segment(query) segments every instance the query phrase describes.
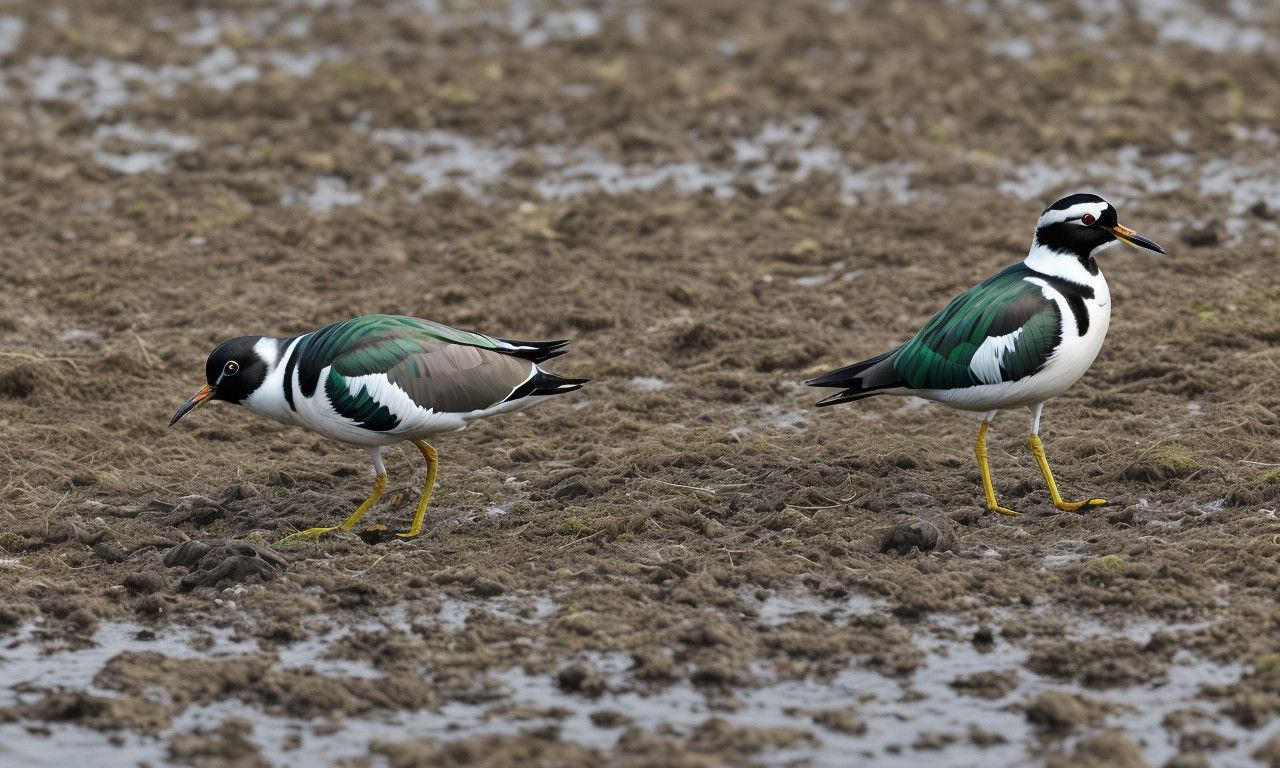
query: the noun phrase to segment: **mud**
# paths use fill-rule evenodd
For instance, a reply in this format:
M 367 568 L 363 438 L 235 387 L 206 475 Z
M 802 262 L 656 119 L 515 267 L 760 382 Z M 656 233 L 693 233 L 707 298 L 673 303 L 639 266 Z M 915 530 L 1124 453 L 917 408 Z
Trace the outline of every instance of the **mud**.
M 946 765 L 1278 765 L 1280 488 L 1280 283 L 1275 274 L 1280 15 L 1266 3 L 906 2 L 424 2 L 14 3 L 0 9 L 0 339 L 0 760 L 27 764 L 743 766 Z M 342 520 L 370 491 L 365 454 L 216 403 L 167 430 L 168 417 L 202 383 L 204 358 L 218 341 L 251 332 L 285 336 L 370 312 L 404 313 L 512 338 L 573 338 L 555 372 L 593 380 L 583 391 L 436 440 L 442 464 L 423 537 L 405 542 L 335 532 L 314 543 L 274 544 L 290 532 Z M 1046 408 L 1041 433 L 1064 495 L 1113 500 L 1084 514 L 1055 512 L 1028 448 L 1026 412 L 1002 413 L 989 438 L 997 494 L 1016 519 L 986 513 L 972 450 L 978 419 L 915 400 L 883 398 L 818 412 L 803 379 L 900 344 L 951 296 L 1024 255 L 1039 210 L 1064 193 L 1095 190 L 1170 255 L 1112 249 L 1101 264 L 1115 300 L 1108 342 L 1087 377 Z M 389 493 L 365 520 L 395 528 L 407 522 L 426 472 L 416 451 L 388 450 Z

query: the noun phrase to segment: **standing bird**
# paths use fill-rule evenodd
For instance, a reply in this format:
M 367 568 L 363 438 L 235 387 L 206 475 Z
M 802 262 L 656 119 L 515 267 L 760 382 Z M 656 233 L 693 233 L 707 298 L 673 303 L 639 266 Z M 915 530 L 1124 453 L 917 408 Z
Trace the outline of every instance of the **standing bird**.
M 247 335 L 221 343 L 205 363 L 207 384 L 184 403 L 170 420 L 170 426 L 207 400 L 223 400 L 284 423 L 302 426 L 338 441 L 366 448 L 377 475 L 371 496 L 335 529 L 349 530 L 384 493 L 388 479 L 381 456 L 384 448 L 407 440 L 415 443 L 427 461 L 428 473 L 412 525 L 400 538 L 419 536 L 438 467 L 438 453 L 423 440 L 431 435 L 463 430 L 476 419 L 529 406 L 548 397 L 577 390 L 588 380 L 563 378 L 543 371 L 537 364 L 565 353 L 568 340 L 533 342 L 498 339 L 411 317 L 374 315 L 344 320 L 308 334 L 286 339 Z M 318 536 L 336 527 L 316 527 L 291 535 L 285 541 Z
M 1059 494 L 1038 434 L 1043 403 L 1065 391 L 1085 373 L 1100 351 L 1109 323 L 1111 307 L 1107 284 L 1094 257 L 1117 241 L 1165 254 L 1160 246 L 1118 223 L 1115 207 L 1094 194 L 1073 194 L 1050 205 L 1039 218 L 1029 254 L 1023 262 L 1007 268 L 953 299 L 913 339 L 890 351 L 805 382 L 811 386 L 843 389 L 817 404 L 827 406 L 881 394 L 914 395 L 964 410 L 986 411 L 975 446 L 988 508 L 1006 515 L 1019 514 L 997 504 L 988 466 L 985 439 L 989 424 L 1000 409 L 1026 405 L 1032 412 L 1031 450 L 1043 474 L 1055 507 L 1067 511 L 1108 503 L 1095 497 L 1082 502 L 1064 502 Z

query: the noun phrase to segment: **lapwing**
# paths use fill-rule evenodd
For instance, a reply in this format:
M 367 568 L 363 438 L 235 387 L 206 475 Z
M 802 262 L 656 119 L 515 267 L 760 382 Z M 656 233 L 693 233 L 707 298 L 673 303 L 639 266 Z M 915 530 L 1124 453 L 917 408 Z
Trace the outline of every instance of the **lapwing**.
M 1115 207 L 1094 194 L 1075 194 L 1054 202 L 1040 215 L 1028 257 L 955 298 L 907 342 L 887 352 L 807 381 L 806 385 L 842 389 L 817 404 L 827 406 L 883 394 L 917 396 L 964 410 L 985 412 L 975 447 L 988 509 L 1007 515 L 1019 514 L 997 504 L 987 459 L 986 434 L 990 423 L 1001 409 L 1028 406 L 1032 415 L 1030 445 L 1056 507 L 1067 512 L 1107 503 L 1103 498 L 1068 503 L 1060 496 L 1038 434 L 1044 402 L 1064 392 L 1086 372 L 1100 351 L 1109 324 L 1111 305 L 1109 290 L 1095 257 L 1117 241 L 1164 254 L 1162 247 L 1119 224 Z
M 578 390 L 587 380 L 560 377 L 542 370 L 538 364 L 565 353 L 568 340 L 531 342 L 501 339 L 411 317 L 372 315 L 341 321 L 310 333 L 286 339 L 246 335 L 222 343 L 213 350 L 206 363 L 206 385 L 189 398 L 172 417 L 170 426 L 204 402 L 219 400 L 243 406 L 253 412 L 287 424 L 298 425 L 345 444 L 363 447 L 372 459 L 376 477 L 372 494 L 341 525 L 306 529 L 283 540 L 312 539 L 332 530 L 349 530 L 384 493 L 388 479 L 381 455 L 385 447 L 411 441 L 426 459 L 428 471 L 412 524 L 400 537 L 418 537 L 437 472 L 438 454 L 425 440 L 434 435 L 462 430 L 477 419 L 519 409 L 556 395 Z

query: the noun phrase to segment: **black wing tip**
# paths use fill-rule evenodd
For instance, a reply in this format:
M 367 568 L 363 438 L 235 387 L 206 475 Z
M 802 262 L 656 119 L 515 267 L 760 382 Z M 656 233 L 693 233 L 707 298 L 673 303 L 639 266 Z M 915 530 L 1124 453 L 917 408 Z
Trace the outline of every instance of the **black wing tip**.
M 510 350 L 503 349 L 495 350 L 500 352 L 538 363 L 558 357 L 568 352 L 567 346 L 571 343 L 571 339 L 565 339 L 546 341 L 526 341 L 507 339 L 497 339 L 497 341 L 510 345 L 517 348 Z

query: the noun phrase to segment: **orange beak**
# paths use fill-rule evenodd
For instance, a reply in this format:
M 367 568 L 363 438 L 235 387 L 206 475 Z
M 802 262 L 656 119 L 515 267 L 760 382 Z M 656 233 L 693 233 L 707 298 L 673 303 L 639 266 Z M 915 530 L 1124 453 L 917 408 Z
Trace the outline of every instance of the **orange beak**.
M 170 428 L 186 414 L 211 398 L 216 394 L 216 389 L 211 385 L 207 384 L 190 397 L 178 410 L 172 418 L 169 424 Z
M 1133 230 L 1118 224 L 1108 230 L 1119 240 L 1127 244 L 1137 247 L 1149 249 L 1162 254 L 1166 253 L 1162 247 L 1150 240 L 1140 236 Z

